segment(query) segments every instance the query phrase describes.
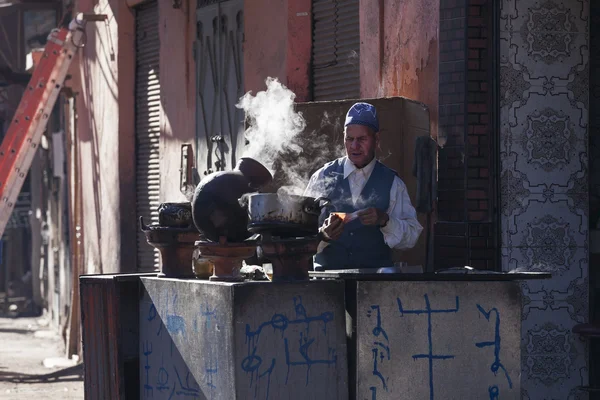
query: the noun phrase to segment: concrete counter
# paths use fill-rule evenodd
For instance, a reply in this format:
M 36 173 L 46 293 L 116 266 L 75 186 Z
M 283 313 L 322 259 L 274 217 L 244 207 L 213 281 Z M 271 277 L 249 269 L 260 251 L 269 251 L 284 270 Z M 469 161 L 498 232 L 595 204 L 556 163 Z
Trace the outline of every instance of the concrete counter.
M 368 273 L 369 271 L 344 270 L 311 273 L 312 278 L 345 280 L 349 370 L 350 383 L 349 391 L 351 399 L 385 400 L 448 399 L 520 399 L 521 337 L 521 295 L 519 281 L 530 279 L 547 279 L 551 275 L 546 273 L 486 273 L 482 271 L 411 274 Z
M 140 373 L 141 399 L 197 398 L 202 399 L 348 399 L 347 356 L 345 329 L 344 286 L 342 281 L 329 281 L 283 284 L 267 282 L 221 283 L 196 280 L 184 280 L 153 278 L 141 278 L 142 297 L 139 310 L 140 332 Z
M 281 283 L 261 282 L 223 283 L 138 276 L 81 276 L 86 398 L 221 399 L 520 399 L 521 303 L 519 279 L 546 278 L 547 274 L 438 275 L 434 277 L 412 274 L 399 276 L 379 274 L 334 276 L 302 283 Z

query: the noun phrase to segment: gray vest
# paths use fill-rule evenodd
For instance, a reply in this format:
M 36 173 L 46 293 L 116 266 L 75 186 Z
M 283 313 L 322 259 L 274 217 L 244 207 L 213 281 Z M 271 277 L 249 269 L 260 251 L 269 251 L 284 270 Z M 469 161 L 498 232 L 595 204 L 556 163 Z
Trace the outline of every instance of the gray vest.
M 391 250 L 385 242 L 379 227 L 363 225 L 358 218 L 344 225 L 344 232 L 338 240 L 333 241 L 320 253 L 315 256 L 315 262 L 319 264 L 326 270 L 362 268 L 375 268 L 392 266 Z M 331 211 L 351 213 L 364 208 L 375 207 L 387 212 L 390 201 L 390 189 L 397 173 L 377 161 L 372 173 L 355 205 L 353 204 L 348 179 L 344 179 L 344 163 L 346 158 L 344 157 L 324 165 L 324 178 L 328 183 L 325 196 L 331 200 L 333 206 L 320 216 L 320 225 L 328 216 Z

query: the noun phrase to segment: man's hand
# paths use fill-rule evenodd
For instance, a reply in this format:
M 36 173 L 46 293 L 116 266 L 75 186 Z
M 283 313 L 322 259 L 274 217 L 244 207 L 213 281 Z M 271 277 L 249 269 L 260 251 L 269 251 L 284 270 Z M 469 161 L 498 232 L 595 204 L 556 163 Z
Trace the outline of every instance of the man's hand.
M 360 220 L 363 225 L 372 226 L 385 226 L 389 220 L 389 217 L 387 213 L 377 208 L 372 207 L 358 211 L 358 216 Z
M 331 214 L 324 222 L 320 229 L 321 234 L 322 233 L 326 240 L 336 240 L 340 237 L 343 232 L 343 220 L 339 217 L 337 215 Z

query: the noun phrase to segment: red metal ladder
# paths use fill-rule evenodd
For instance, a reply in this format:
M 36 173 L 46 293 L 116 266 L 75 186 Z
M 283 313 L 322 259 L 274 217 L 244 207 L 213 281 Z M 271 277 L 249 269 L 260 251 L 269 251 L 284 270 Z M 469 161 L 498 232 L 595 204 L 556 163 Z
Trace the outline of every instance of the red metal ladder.
M 50 34 L 39 64 L 35 69 L 29 83 L 26 88 L 0 147 L 0 237 L 2 236 L 10 218 L 27 173 L 29 170 L 47 124 L 48 119 L 60 93 L 70 65 L 79 47 L 84 46 L 86 21 L 106 21 L 107 15 L 79 14 L 68 26 L 53 30 Z

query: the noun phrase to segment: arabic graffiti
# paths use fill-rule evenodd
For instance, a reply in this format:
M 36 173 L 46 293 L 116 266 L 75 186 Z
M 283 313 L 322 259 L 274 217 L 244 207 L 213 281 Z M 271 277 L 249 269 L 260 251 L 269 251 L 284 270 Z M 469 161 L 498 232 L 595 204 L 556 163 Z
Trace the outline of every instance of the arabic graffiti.
M 449 355 L 433 354 L 432 331 L 432 314 L 447 313 L 457 313 L 459 310 L 459 298 L 457 295 L 455 300 L 456 302 L 455 308 L 445 309 L 432 309 L 430 303 L 428 295 L 424 294 L 425 305 L 425 309 L 409 310 L 405 310 L 402 305 L 400 298 L 397 298 L 397 303 L 401 318 L 406 314 L 413 314 L 417 315 L 426 314 L 428 319 L 427 322 L 428 352 L 423 354 L 416 354 L 412 356 L 414 360 L 421 359 L 427 359 L 429 364 L 429 384 L 430 400 L 434 400 L 434 387 L 433 364 L 433 360 L 442 360 L 453 359 L 455 355 Z
M 201 355 L 205 365 L 203 390 L 192 374 L 175 345 L 174 338 L 178 338 L 187 342 L 190 326 L 184 317 L 176 312 L 177 308 L 177 294 L 166 291 L 159 296 L 148 302 L 143 316 L 147 324 L 144 329 L 147 333 L 142 343 L 144 378 L 143 385 L 145 398 L 163 398 L 168 399 L 183 398 L 202 398 L 206 396 L 210 398 L 217 395 L 218 360 L 211 351 Z M 217 323 L 218 314 L 216 309 L 204 303 L 199 309 L 192 321 L 194 333 L 205 334 Z
M 391 356 L 388 336 L 386 332 L 382 327 L 381 314 L 380 305 L 372 305 L 370 310 L 367 311 L 367 317 L 370 319 L 374 311 L 376 314 L 376 319 L 375 326 L 372 331 L 373 338 L 373 346 L 372 350 L 373 358 L 373 370 L 372 374 L 380 380 L 382 388 L 387 392 L 388 392 L 387 378 L 384 378 L 383 374 L 379 371 L 379 365 L 385 361 L 391 361 Z M 375 400 L 377 397 L 377 387 L 373 385 L 370 389 L 372 393 L 372 399 Z
M 260 378 L 266 377 L 266 399 L 269 398 L 271 376 L 277 365 L 284 364 L 277 362 L 280 356 L 277 352 L 273 352 L 273 347 L 277 345 L 274 341 L 279 338 L 283 343 L 284 363 L 287 368 L 285 383 L 287 385 L 292 367 L 306 367 L 306 383 L 308 387 L 311 368 L 316 365 L 335 365 L 337 361 L 337 356 L 335 348 L 327 347 L 326 354 L 314 354 L 319 352 L 314 349 L 314 345 L 319 335 L 327 336 L 327 324 L 335 319 L 333 312 L 324 312 L 319 315 L 310 316 L 303 305 L 301 296 L 293 297 L 295 318 L 290 318 L 282 313 L 276 313 L 269 319 L 261 323 L 253 330 L 250 325 L 246 323 L 245 334 L 245 342 L 248 346 L 247 355 L 241 362 L 241 369 L 250 375 L 250 386 L 257 385 Z M 273 328 L 267 332 L 280 332 L 273 336 L 269 335 L 268 349 L 259 352 L 259 341 L 266 328 Z M 316 325 L 319 329 L 311 331 L 311 327 Z M 294 326 L 298 326 L 302 329 L 289 329 Z M 258 393 L 255 386 L 255 398 Z
M 152 353 L 152 344 L 146 340 L 142 345 L 143 347 L 143 354 L 145 358 L 145 363 L 144 367 L 145 373 L 144 392 L 147 397 L 153 397 L 153 388 L 150 384 L 150 371 L 151 367 L 149 361 L 149 357 Z
M 490 400 L 498 400 L 499 398 L 499 388 L 495 385 L 491 386 L 490 386 L 488 390 Z
M 490 367 L 490 369 L 495 376 L 497 376 L 498 371 L 502 370 L 508 383 L 509 388 L 512 389 L 513 387 L 512 381 L 505 367 L 500 360 L 501 343 L 500 328 L 500 314 L 497 308 L 492 308 L 487 312 L 480 304 L 476 304 L 478 311 L 484 316 L 487 321 L 489 321 L 493 312 L 495 314 L 494 341 L 480 342 L 475 344 L 477 348 L 494 347 L 494 360 Z M 490 386 L 489 391 L 490 399 L 495 399 L 499 398 L 499 388 L 496 386 Z

